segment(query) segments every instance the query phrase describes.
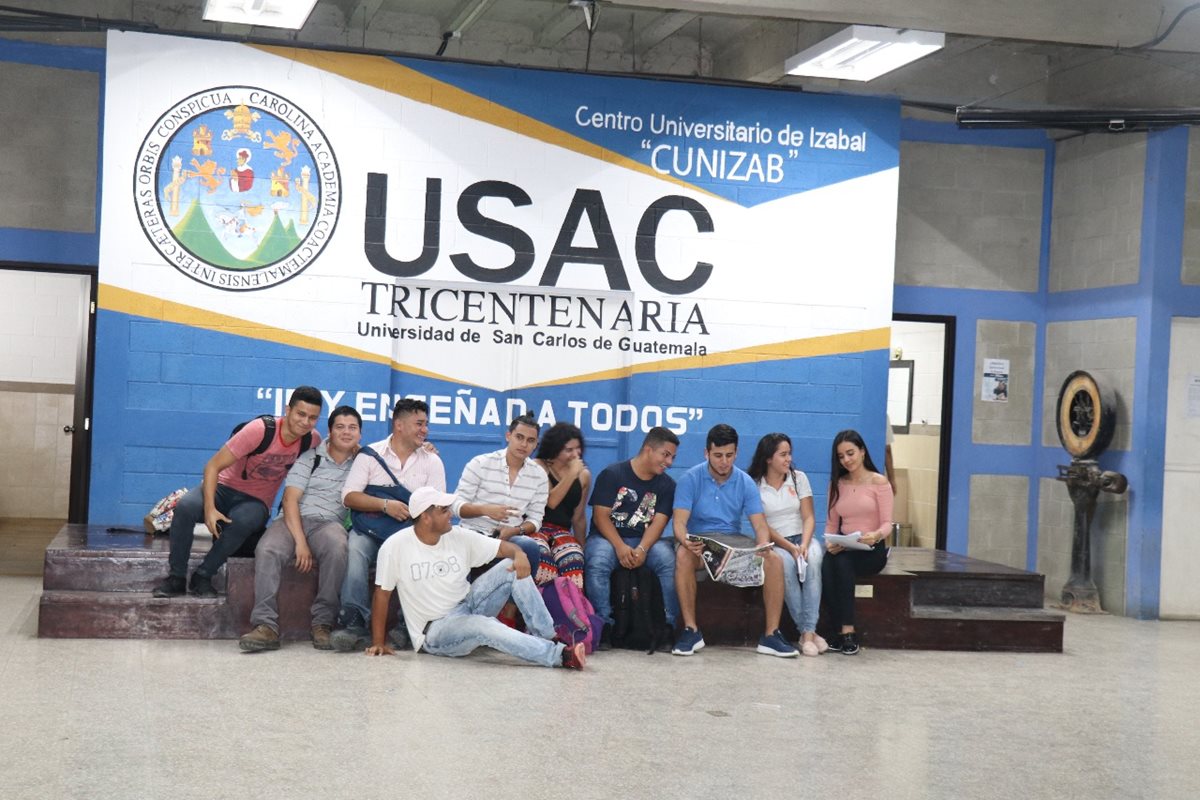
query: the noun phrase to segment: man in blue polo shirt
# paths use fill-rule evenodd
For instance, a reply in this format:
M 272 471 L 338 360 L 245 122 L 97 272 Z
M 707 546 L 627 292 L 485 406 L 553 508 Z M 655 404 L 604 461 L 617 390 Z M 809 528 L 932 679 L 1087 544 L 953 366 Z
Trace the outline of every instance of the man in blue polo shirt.
M 672 651 L 674 655 L 689 656 L 705 646 L 696 618 L 696 571 L 703 568 L 702 556 L 703 544 L 688 540 L 688 534 L 728 534 L 748 536 L 741 531 L 741 519 L 748 516 L 756 544 L 767 544 L 770 539 L 758 489 L 748 474 L 735 466 L 738 438 L 736 430 L 726 424 L 718 424 L 707 433 L 705 450 L 706 460 L 688 470 L 679 481 L 675 492 L 673 517 L 674 533 L 677 542 L 675 579 L 680 611 L 685 626 Z M 762 553 L 764 575 L 763 596 L 767 629 L 756 647 L 759 653 L 783 657 L 795 657 L 799 653 L 785 638 L 779 629 L 784 597 L 784 581 L 781 560 L 771 549 Z

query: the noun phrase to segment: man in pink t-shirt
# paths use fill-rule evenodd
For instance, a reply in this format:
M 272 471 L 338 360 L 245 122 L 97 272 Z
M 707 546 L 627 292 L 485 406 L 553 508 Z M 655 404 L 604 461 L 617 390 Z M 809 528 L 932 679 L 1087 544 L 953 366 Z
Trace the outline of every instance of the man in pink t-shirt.
M 290 468 L 303 451 L 320 443 L 321 438 L 314 428 L 324 402 L 318 389 L 302 385 L 294 390 L 289 401 L 286 415 L 274 421 L 274 432 L 268 447 L 261 453 L 254 452 L 262 445 L 268 426 L 262 418 L 252 420 L 230 438 L 206 464 L 201 486 L 191 490 L 176 505 L 170 530 L 169 575 L 153 590 L 154 597 L 175 597 L 187 592 L 200 597 L 216 597 L 211 578 L 226 560 L 240 551 L 251 553 L 266 525 L 274 499 Z M 202 521 L 213 536 L 213 545 L 187 583 L 187 566 L 192 547 L 194 527 Z

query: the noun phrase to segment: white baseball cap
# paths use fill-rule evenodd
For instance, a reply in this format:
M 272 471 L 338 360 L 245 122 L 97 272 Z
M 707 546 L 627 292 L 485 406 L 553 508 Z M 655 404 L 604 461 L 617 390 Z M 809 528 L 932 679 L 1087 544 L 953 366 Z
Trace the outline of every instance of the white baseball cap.
M 408 505 L 410 514 L 414 519 L 433 506 L 451 506 L 455 499 L 455 495 L 439 491 L 431 487 L 422 487 L 411 493 Z

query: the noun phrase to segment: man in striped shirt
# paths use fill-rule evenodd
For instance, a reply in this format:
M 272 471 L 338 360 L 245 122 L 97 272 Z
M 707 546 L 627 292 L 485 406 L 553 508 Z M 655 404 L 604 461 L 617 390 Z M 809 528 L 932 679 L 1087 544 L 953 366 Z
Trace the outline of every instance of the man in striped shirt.
M 457 487 L 452 512 L 460 518 L 462 527 L 511 542 L 522 548 L 535 571 L 540 559 L 540 552 L 537 542 L 529 536 L 540 529 L 549 491 L 547 472 L 531 458 L 539 438 L 539 427 L 532 415 L 525 414 L 513 419 L 506 432 L 506 448 L 476 456 L 465 467 Z

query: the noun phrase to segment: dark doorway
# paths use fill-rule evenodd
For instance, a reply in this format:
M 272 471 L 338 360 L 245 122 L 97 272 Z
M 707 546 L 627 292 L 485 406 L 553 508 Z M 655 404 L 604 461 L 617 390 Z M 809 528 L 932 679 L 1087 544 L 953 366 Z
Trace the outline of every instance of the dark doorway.
M 946 548 L 953 404 L 953 389 L 956 319 L 951 316 L 906 314 L 895 314 L 892 335 L 892 364 L 897 370 L 889 384 L 889 417 L 903 415 L 904 419 L 890 419 L 895 440 L 892 447 L 897 477 L 898 500 L 903 500 L 905 507 L 897 509 L 897 520 L 903 524 L 899 545 Z M 906 391 L 908 396 L 891 397 Z

